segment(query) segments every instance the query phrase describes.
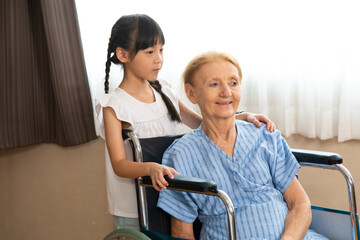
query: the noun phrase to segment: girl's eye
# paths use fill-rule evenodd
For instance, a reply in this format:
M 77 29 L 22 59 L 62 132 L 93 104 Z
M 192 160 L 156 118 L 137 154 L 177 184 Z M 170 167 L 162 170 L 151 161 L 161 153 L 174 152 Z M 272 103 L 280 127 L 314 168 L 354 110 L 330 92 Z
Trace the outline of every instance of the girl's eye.
M 148 51 L 145 53 L 150 54 L 154 53 L 152 52 L 154 51 Z

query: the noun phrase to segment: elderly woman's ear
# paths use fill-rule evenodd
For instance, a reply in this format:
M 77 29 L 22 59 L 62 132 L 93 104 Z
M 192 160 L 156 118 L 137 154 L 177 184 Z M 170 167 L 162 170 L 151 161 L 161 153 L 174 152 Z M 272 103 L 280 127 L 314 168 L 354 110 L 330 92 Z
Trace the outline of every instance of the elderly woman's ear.
M 188 98 L 193 104 L 197 104 L 197 100 L 194 88 L 191 84 L 187 83 L 185 85 L 185 91 Z

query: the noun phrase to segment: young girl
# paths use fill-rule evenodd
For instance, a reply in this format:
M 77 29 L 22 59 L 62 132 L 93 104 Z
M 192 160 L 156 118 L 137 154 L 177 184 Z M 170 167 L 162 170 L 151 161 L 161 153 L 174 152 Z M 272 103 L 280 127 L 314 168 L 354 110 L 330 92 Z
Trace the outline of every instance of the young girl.
M 142 176 L 150 176 L 155 190 L 166 189 L 167 183 L 163 176 L 167 175 L 172 179 L 174 174 L 178 174 L 174 169 L 155 163 L 139 163 L 127 160 L 124 142 L 122 138 L 122 129 L 132 129 L 139 138 L 144 138 L 176 134 L 176 124 L 182 122 L 191 128 L 196 128 L 200 125 L 202 118 L 178 99 L 175 91 L 168 82 L 156 79 L 163 63 L 163 47 L 165 40 L 161 28 L 153 19 L 146 15 L 136 14 L 121 17 L 113 26 L 108 46 L 108 51 L 106 64 L 105 89 L 106 94 L 96 99 L 95 106 L 100 124 L 100 136 L 106 140 L 106 174 L 109 211 L 114 217 L 114 228 L 130 228 L 139 230 L 139 225 L 136 200 L 134 178 Z M 111 63 L 123 65 L 123 79 L 118 88 L 108 95 L 108 81 Z M 261 121 L 267 123 L 268 130 L 273 131 L 275 128 L 274 124 L 263 115 L 256 115 L 246 113 L 237 115 L 238 119 L 250 121 L 259 126 Z

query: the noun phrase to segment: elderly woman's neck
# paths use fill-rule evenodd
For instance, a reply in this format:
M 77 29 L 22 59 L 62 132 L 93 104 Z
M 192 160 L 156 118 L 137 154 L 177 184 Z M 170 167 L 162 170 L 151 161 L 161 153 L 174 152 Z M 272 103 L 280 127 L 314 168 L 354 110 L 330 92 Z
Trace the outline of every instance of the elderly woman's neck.
M 220 139 L 225 140 L 233 140 L 237 137 L 236 136 L 235 118 L 233 119 L 203 119 L 202 126 L 202 128 L 205 134 L 213 141 L 220 138 Z
M 221 119 L 211 120 L 203 119 L 202 126 L 202 128 L 205 134 L 223 151 L 231 157 L 233 157 L 234 148 L 236 140 L 237 133 L 235 123 L 235 118 L 233 119 L 226 119 L 228 120 Z

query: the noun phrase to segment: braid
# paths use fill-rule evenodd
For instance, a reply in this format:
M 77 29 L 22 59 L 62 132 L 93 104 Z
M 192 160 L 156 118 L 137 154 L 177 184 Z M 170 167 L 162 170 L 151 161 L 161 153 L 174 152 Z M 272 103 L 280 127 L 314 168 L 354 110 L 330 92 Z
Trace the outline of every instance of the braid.
M 167 108 L 171 118 L 171 120 L 179 122 L 181 122 L 181 120 L 179 114 L 171 101 L 168 96 L 164 93 L 163 93 L 161 83 L 157 80 L 153 81 L 148 81 L 153 88 L 160 94 Z
M 108 47 L 107 60 L 105 64 L 106 68 L 105 69 L 105 76 L 104 87 L 105 93 L 108 93 L 109 87 L 109 81 L 108 83 L 110 69 L 111 65 L 111 57 L 110 59 L 111 51 L 110 46 L 111 42 L 111 38 L 110 37 Z

